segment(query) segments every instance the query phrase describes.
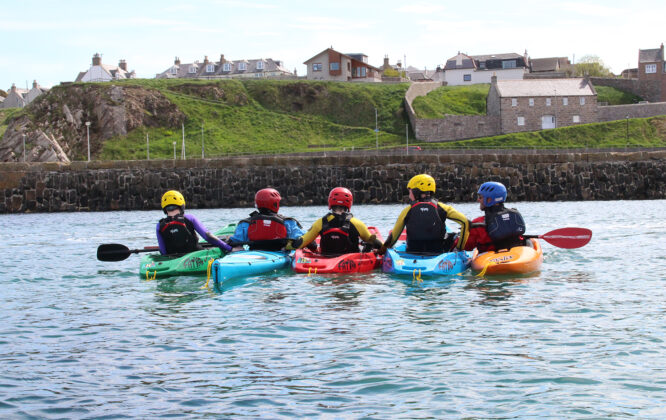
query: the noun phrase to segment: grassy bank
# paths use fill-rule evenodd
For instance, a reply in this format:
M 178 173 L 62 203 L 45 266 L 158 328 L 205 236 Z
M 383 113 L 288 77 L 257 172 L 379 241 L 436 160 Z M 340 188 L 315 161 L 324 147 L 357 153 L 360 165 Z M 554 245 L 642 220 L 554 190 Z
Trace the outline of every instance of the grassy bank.
M 418 97 L 413 101 L 412 105 L 418 118 L 431 119 L 437 119 L 444 118 L 446 114 L 459 115 L 486 115 L 486 100 L 490 86 L 489 84 L 476 84 L 467 86 L 445 86 L 435 89 L 424 96 Z
M 0 109 L 0 140 L 5 132 L 7 128 L 9 121 L 15 116 L 19 114 L 22 110 L 22 108 L 9 108 L 5 109 Z

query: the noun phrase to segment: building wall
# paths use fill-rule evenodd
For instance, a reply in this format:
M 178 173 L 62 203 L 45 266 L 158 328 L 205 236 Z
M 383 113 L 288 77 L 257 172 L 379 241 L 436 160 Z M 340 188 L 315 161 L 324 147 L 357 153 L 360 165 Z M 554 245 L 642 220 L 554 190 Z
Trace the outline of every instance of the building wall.
M 111 81 L 112 79 L 111 75 L 107 72 L 100 66 L 91 66 L 90 68 L 82 78 L 81 81 L 84 82 L 100 82 Z
M 542 116 L 554 116 L 556 121 L 556 127 L 560 127 L 597 122 L 597 107 L 596 96 L 586 95 L 584 105 L 580 105 L 580 96 L 568 96 L 568 105 L 564 105 L 562 96 L 550 97 L 551 105 L 547 106 L 547 97 L 534 97 L 534 106 L 530 106 L 528 97 L 515 98 L 517 102 L 516 106 L 512 106 L 512 98 L 500 98 L 501 116 L 501 132 L 506 133 L 542 130 Z M 525 126 L 518 126 L 518 117 L 524 117 Z M 573 120 L 574 116 L 579 116 L 580 122 L 574 122 Z
M 0 103 L 0 107 L 5 108 L 20 108 L 25 107 L 26 103 L 23 97 L 13 89 L 10 89 L 7 96 L 4 101 Z
M 666 115 L 666 102 L 659 102 L 657 103 L 633 104 L 609 106 L 602 106 L 598 107 L 598 121 L 603 122 L 620 120 L 624 119 L 628 116 L 630 118 L 644 118 L 662 115 Z
M 490 83 L 493 75 L 497 76 L 498 80 L 522 80 L 525 73 L 524 68 L 517 68 L 513 69 L 502 69 L 484 70 L 462 69 L 444 70 L 444 79 L 449 86 L 464 85 L 486 83 Z M 463 80 L 464 74 L 471 74 L 471 81 L 467 82 Z
M 283 198 L 283 205 L 319 205 L 324 208 L 331 187 L 342 185 L 352 189 L 357 204 L 405 203 L 405 184 L 413 174 L 430 173 L 438 183 L 436 198 L 456 202 L 474 202 L 478 185 L 489 180 L 500 181 L 510 188 L 512 201 L 621 200 L 632 199 L 666 199 L 666 151 L 642 152 L 571 153 L 559 152 L 497 154 L 487 153 L 453 154 L 449 153 L 399 156 L 277 157 L 148 161 L 78 162 L 67 164 L 32 164 L 0 163 L 0 213 L 72 211 L 151 210 L 160 218 L 160 197 L 168 189 L 178 189 L 187 197 L 188 208 L 252 207 L 255 190 L 269 186 L 279 190 Z

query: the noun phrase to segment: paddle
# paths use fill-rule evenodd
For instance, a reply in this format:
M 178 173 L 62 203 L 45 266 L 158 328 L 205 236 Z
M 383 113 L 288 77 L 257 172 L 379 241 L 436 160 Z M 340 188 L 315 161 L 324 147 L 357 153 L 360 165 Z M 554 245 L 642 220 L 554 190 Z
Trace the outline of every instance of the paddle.
M 592 231 L 586 228 L 568 227 L 554 230 L 541 235 L 521 235 L 525 238 L 537 238 L 542 239 L 554 246 L 561 248 L 570 249 L 579 248 L 585 246 L 591 239 L 592 235 Z
M 126 260 L 131 254 L 138 253 L 159 251 L 159 247 L 155 246 L 151 246 L 132 250 L 121 244 L 101 244 L 97 250 L 97 260 L 112 262 Z M 212 247 L 215 246 L 207 243 L 202 243 L 201 246 L 206 247 Z

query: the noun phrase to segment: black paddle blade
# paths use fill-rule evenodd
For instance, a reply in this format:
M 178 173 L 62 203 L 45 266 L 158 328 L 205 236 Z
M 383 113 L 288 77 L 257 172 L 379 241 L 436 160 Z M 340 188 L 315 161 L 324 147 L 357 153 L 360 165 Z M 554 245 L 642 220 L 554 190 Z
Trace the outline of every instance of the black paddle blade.
M 110 261 L 108 262 L 121 261 L 127 259 L 131 255 L 131 251 L 125 245 L 119 244 L 103 244 L 98 247 L 97 252 L 97 259 L 101 261 Z

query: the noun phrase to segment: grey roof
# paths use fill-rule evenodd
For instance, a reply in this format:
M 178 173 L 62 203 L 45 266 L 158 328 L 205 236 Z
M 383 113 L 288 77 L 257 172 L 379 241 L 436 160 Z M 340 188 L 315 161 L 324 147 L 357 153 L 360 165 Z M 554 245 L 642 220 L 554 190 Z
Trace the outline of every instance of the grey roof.
M 457 61 L 455 58 L 447 60 L 444 70 L 463 69 L 475 69 L 476 65 L 473 59 L 469 58 L 464 58 L 461 63 L 461 65 L 457 65 Z
M 473 59 L 479 61 L 484 61 L 497 59 L 502 60 L 521 58 L 523 58 L 523 56 L 519 54 L 515 53 L 501 53 L 503 54 L 483 55 L 479 55 L 469 56 Z
M 250 73 L 281 72 L 285 74 L 290 74 L 290 72 L 282 67 L 282 61 L 268 58 L 266 59 L 260 59 L 225 60 L 223 63 L 210 61 L 208 62 L 181 63 L 179 66 L 174 64 L 155 77 L 159 78 L 192 78 L 222 76 L 229 75 Z M 224 63 L 230 64 L 230 70 L 224 71 Z M 239 69 L 239 63 L 244 63 L 246 68 L 243 70 Z M 208 65 L 213 65 L 213 71 L 208 73 L 207 69 Z M 193 65 L 197 70 L 191 74 L 189 70 Z M 258 62 L 263 62 L 263 69 L 258 68 Z M 171 72 L 175 67 L 175 74 Z
M 661 49 L 648 49 L 644 50 L 639 50 L 639 63 L 650 62 L 659 62 L 665 60 L 661 55 Z
M 548 58 L 538 58 L 530 60 L 531 68 L 533 72 L 538 72 L 555 71 L 559 69 L 559 57 L 550 57 Z
M 590 96 L 596 94 L 587 80 L 583 78 L 564 78 L 562 79 L 536 79 L 514 80 L 501 80 L 497 81 L 497 89 L 501 97 L 527 97 L 550 96 Z

